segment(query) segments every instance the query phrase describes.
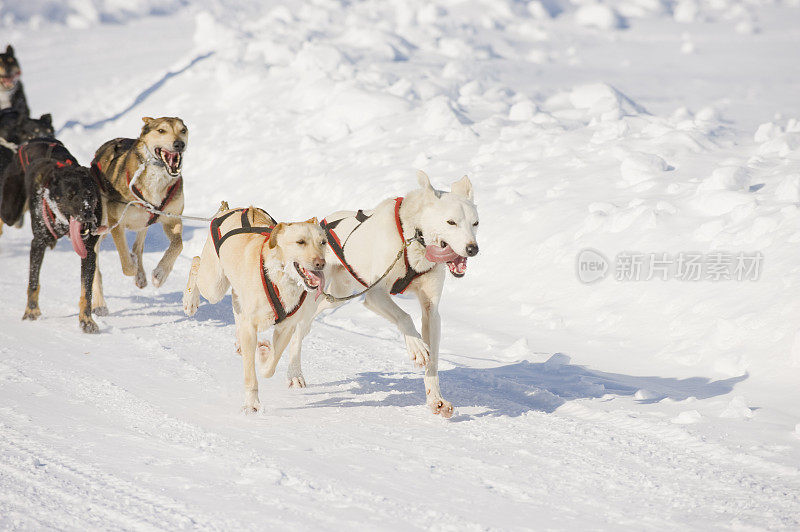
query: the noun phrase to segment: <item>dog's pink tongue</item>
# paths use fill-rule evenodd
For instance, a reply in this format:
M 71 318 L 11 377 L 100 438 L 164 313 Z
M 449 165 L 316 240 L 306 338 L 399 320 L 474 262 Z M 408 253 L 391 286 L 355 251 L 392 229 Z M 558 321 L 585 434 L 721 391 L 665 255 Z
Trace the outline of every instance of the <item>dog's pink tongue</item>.
M 317 273 L 308 270 L 308 276 L 312 281 L 316 280 L 318 283 L 317 288 L 315 294 L 315 300 L 316 302 L 323 293 L 325 282 L 325 278 L 324 274 L 321 270 Z
M 69 236 L 74 250 L 82 259 L 87 257 L 87 251 L 81 236 L 82 224 L 70 216 L 69 227 Z
M 441 246 L 433 245 L 426 246 L 425 257 L 428 261 L 436 263 L 450 262 L 456 260 L 460 257 L 449 245 L 443 248 Z

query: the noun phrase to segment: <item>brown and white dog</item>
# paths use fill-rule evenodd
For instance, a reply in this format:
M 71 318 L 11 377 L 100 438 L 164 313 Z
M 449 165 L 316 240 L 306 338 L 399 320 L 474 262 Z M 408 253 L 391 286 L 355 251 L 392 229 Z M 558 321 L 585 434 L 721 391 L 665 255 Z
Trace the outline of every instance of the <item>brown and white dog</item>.
M 191 317 L 197 312 L 201 294 L 211 303 L 219 303 L 231 286 L 233 312 L 236 324 L 237 350 L 241 355 L 244 369 L 245 412 L 259 411 L 258 386 L 255 370 L 255 355 L 258 350 L 262 377 L 268 378 L 272 376 L 282 353 L 292 337 L 298 320 L 310 321 L 313 317 L 315 306 L 306 295 L 313 291 L 318 298 L 325 286 L 323 274 L 326 238 L 316 219 L 297 223 L 277 223 L 265 212 L 257 208 L 230 209 L 224 204 L 212 222 L 209 234 L 201 255 L 193 258 L 188 282 L 183 295 L 184 312 Z M 272 348 L 267 342 L 258 342 L 257 333 L 274 325 Z
M 98 149 L 92 162 L 92 169 L 104 192 L 104 208 L 115 245 L 118 251 L 123 272 L 127 276 L 134 276 L 136 287 L 143 288 L 148 284 L 141 257 L 149 225 L 159 222 L 171 243 L 152 273 L 152 283 L 157 287 L 164 283 L 182 249 L 182 223 L 180 218 L 153 214 L 140 205 L 145 203 L 171 215 L 181 215 L 184 207 L 182 172 L 183 155 L 188 141 L 188 128 L 180 118 L 170 117 L 153 118 L 142 117 L 144 124 L 138 139 L 119 138 L 106 142 Z M 108 312 L 102 291 L 102 279 L 98 268 L 95 276 L 93 309 L 99 316 Z M 138 233 L 131 252 L 128 248 L 125 233 L 126 229 Z M 127 202 L 141 202 L 126 208 Z

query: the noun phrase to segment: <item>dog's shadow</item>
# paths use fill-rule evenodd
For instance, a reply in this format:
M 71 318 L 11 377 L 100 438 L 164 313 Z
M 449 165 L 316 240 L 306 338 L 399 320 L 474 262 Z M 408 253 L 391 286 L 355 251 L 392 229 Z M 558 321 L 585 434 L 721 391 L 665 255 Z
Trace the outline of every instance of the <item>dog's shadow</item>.
M 730 393 L 736 384 L 748 378 L 747 374 L 727 379 L 715 381 L 705 377 L 694 377 L 682 379 L 653 376 L 635 376 L 598 371 L 571 364 L 568 356 L 558 353 L 543 363 L 522 362 L 486 369 L 459 367 L 439 372 L 442 389 L 446 398 L 458 407 L 477 407 L 483 410 L 479 414 L 457 416 L 456 421 L 485 416 L 519 416 L 530 411 L 550 413 L 568 401 L 583 398 L 598 398 L 608 395 L 633 396 L 639 392 L 637 400 L 641 403 L 654 403 L 667 398 L 678 401 L 692 397 L 703 399 Z M 359 373 L 352 381 L 341 381 L 325 384 L 331 386 L 355 383 L 344 391 L 323 392 L 331 397 L 309 403 L 312 407 L 410 406 L 424 404 L 425 397 L 420 376 L 409 372 L 404 374 L 373 372 Z M 373 394 L 384 395 L 378 399 L 359 399 Z
M 105 296 L 109 300 L 119 299 L 134 303 L 119 310 L 111 312 L 111 316 L 117 317 L 166 316 L 173 316 L 177 318 L 170 323 L 177 323 L 189 320 L 203 322 L 208 325 L 223 327 L 235 324 L 231 307 L 231 295 L 227 294 L 217 304 L 211 304 L 202 299 L 195 316 L 189 317 L 184 314 L 181 306 L 183 293 L 177 292 L 151 294 L 140 296 Z M 149 327 L 153 324 L 123 326 L 123 330 Z

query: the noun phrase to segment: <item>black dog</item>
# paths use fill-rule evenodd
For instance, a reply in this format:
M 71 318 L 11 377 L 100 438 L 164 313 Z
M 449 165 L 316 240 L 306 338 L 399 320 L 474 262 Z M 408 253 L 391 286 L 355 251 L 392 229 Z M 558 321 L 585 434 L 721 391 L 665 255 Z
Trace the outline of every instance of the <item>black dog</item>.
M 22 116 L 19 112 L 11 109 L 0 110 L 0 199 L 3 191 L 5 170 L 15 158 L 19 145 L 37 138 L 52 137 L 54 133 L 51 116 L 47 114 L 37 119 Z M 20 179 L 12 189 L 22 194 L 24 188 Z M 2 218 L 0 218 L 0 234 L 2 234 Z M 24 206 L 24 196 L 21 200 Z M 20 215 L 19 222 L 23 221 Z
M 0 54 L 0 110 L 10 108 L 17 111 L 23 116 L 27 118 L 29 115 L 29 110 L 21 81 L 19 79 L 21 75 L 21 69 L 15 56 L 13 47 L 9 45 L 4 53 Z
M 25 185 L 25 176 L 27 168 L 34 162 L 40 159 L 53 159 L 66 164 L 78 165 L 77 161 L 60 141 L 51 136 L 50 137 L 36 138 L 21 144 L 0 178 L 0 217 L 6 225 L 14 225 L 21 221 L 27 206 L 28 195 Z
M 23 319 L 36 319 L 42 314 L 38 307 L 39 283 L 39 273 L 46 246 L 54 247 L 57 240 L 68 233 L 74 249 L 81 257 L 81 298 L 79 310 L 79 322 L 84 332 L 98 332 L 98 327 L 91 317 L 92 283 L 96 266 L 95 248 L 102 229 L 97 227 L 102 217 L 102 206 L 99 187 L 88 169 L 80 166 L 75 158 L 62 143 L 54 138 L 40 138 L 22 144 L 4 173 L 5 180 L 0 208 L 0 215 L 7 224 L 14 225 L 22 216 L 26 202 L 30 211 L 33 236 L 30 255 L 30 272 L 27 307 Z
M 31 213 L 31 223 L 33 236 L 30 253 L 29 284 L 27 294 L 27 304 L 23 319 L 36 320 L 41 314 L 38 304 L 40 270 L 46 247 L 53 248 L 59 238 L 68 234 L 74 250 L 81 258 L 81 295 L 79 305 L 79 324 L 84 333 L 95 333 L 100 330 L 91 317 L 92 285 L 96 267 L 96 246 L 100 234 L 105 232 L 105 227 L 98 227 L 103 215 L 99 188 L 88 168 L 80 166 L 63 146 L 58 144 L 58 157 L 51 153 L 45 157 L 38 157 L 26 166 L 24 180 L 29 209 Z

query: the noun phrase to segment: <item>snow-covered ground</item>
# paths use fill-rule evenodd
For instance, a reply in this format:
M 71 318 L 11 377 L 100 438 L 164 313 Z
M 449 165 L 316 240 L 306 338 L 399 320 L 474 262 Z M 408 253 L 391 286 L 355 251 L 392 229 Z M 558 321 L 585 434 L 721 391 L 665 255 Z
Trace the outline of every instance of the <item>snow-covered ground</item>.
M 53 112 L 59 136 L 84 164 L 103 140 L 137 133 L 143 116 L 182 116 L 191 130 L 184 172 L 188 214 L 208 216 L 221 201 L 262 206 L 279 219 L 298 220 L 345 208 L 365 208 L 415 187 L 414 170 L 424 168 L 443 189 L 466 172 L 474 182 L 481 220 L 480 252 L 463 280 L 447 279 L 443 301 L 442 390 L 458 411 L 448 422 L 426 411 L 421 375 L 410 366 L 398 331 L 355 302 L 320 317 L 304 345 L 305 390 L 287 390 L 282 374 L 261 383 L 262 414 L 241 415 L 241 365 L 234 352 L 230 297 L 186 319 L 179 303 L 191 260 L 206 239 L 204 224 L 186 226 L 184 251 L 165 286 L 140 290 L 122 272 L 110 241 L 100 255 L 110 316 L 98 319 L 102 334 L 88 337 L 77 330 L 78 260 L 67 241 L 45 255 L 40 322 L 22 322 L 30 229 L 4 228 L 0 250 L 0 527 L 15 529 L 493 529 L 797 529 L 800 525 L 800 76 L 800 8 L 796 2 L 716 0 L 630 0 L 609 2 L 434 0 L 271 2 L 131 2 L 0 2 L 3 37 L 16 47 L 32 112 Z M 575 273 L 584 249 L 593 249 L 607 260 L 607 278 L 585 285 Z M 144 259 L 151 270 L 167 245 L 158 227 L 151 230 Z M 684 259 L 704 259 L 699 280 L 678 279 Z M 626 260 L 643 262 L 639 280 L 627 279 Z M 736 262 L 741 256 L 759 267 L 737 278 Z M 653 256 L 669 268 L 647 280 Z M 732 267 L 732 279 L 712 280 L 719 265 Z M 410 298 L 400 302 L 418 316 Z

